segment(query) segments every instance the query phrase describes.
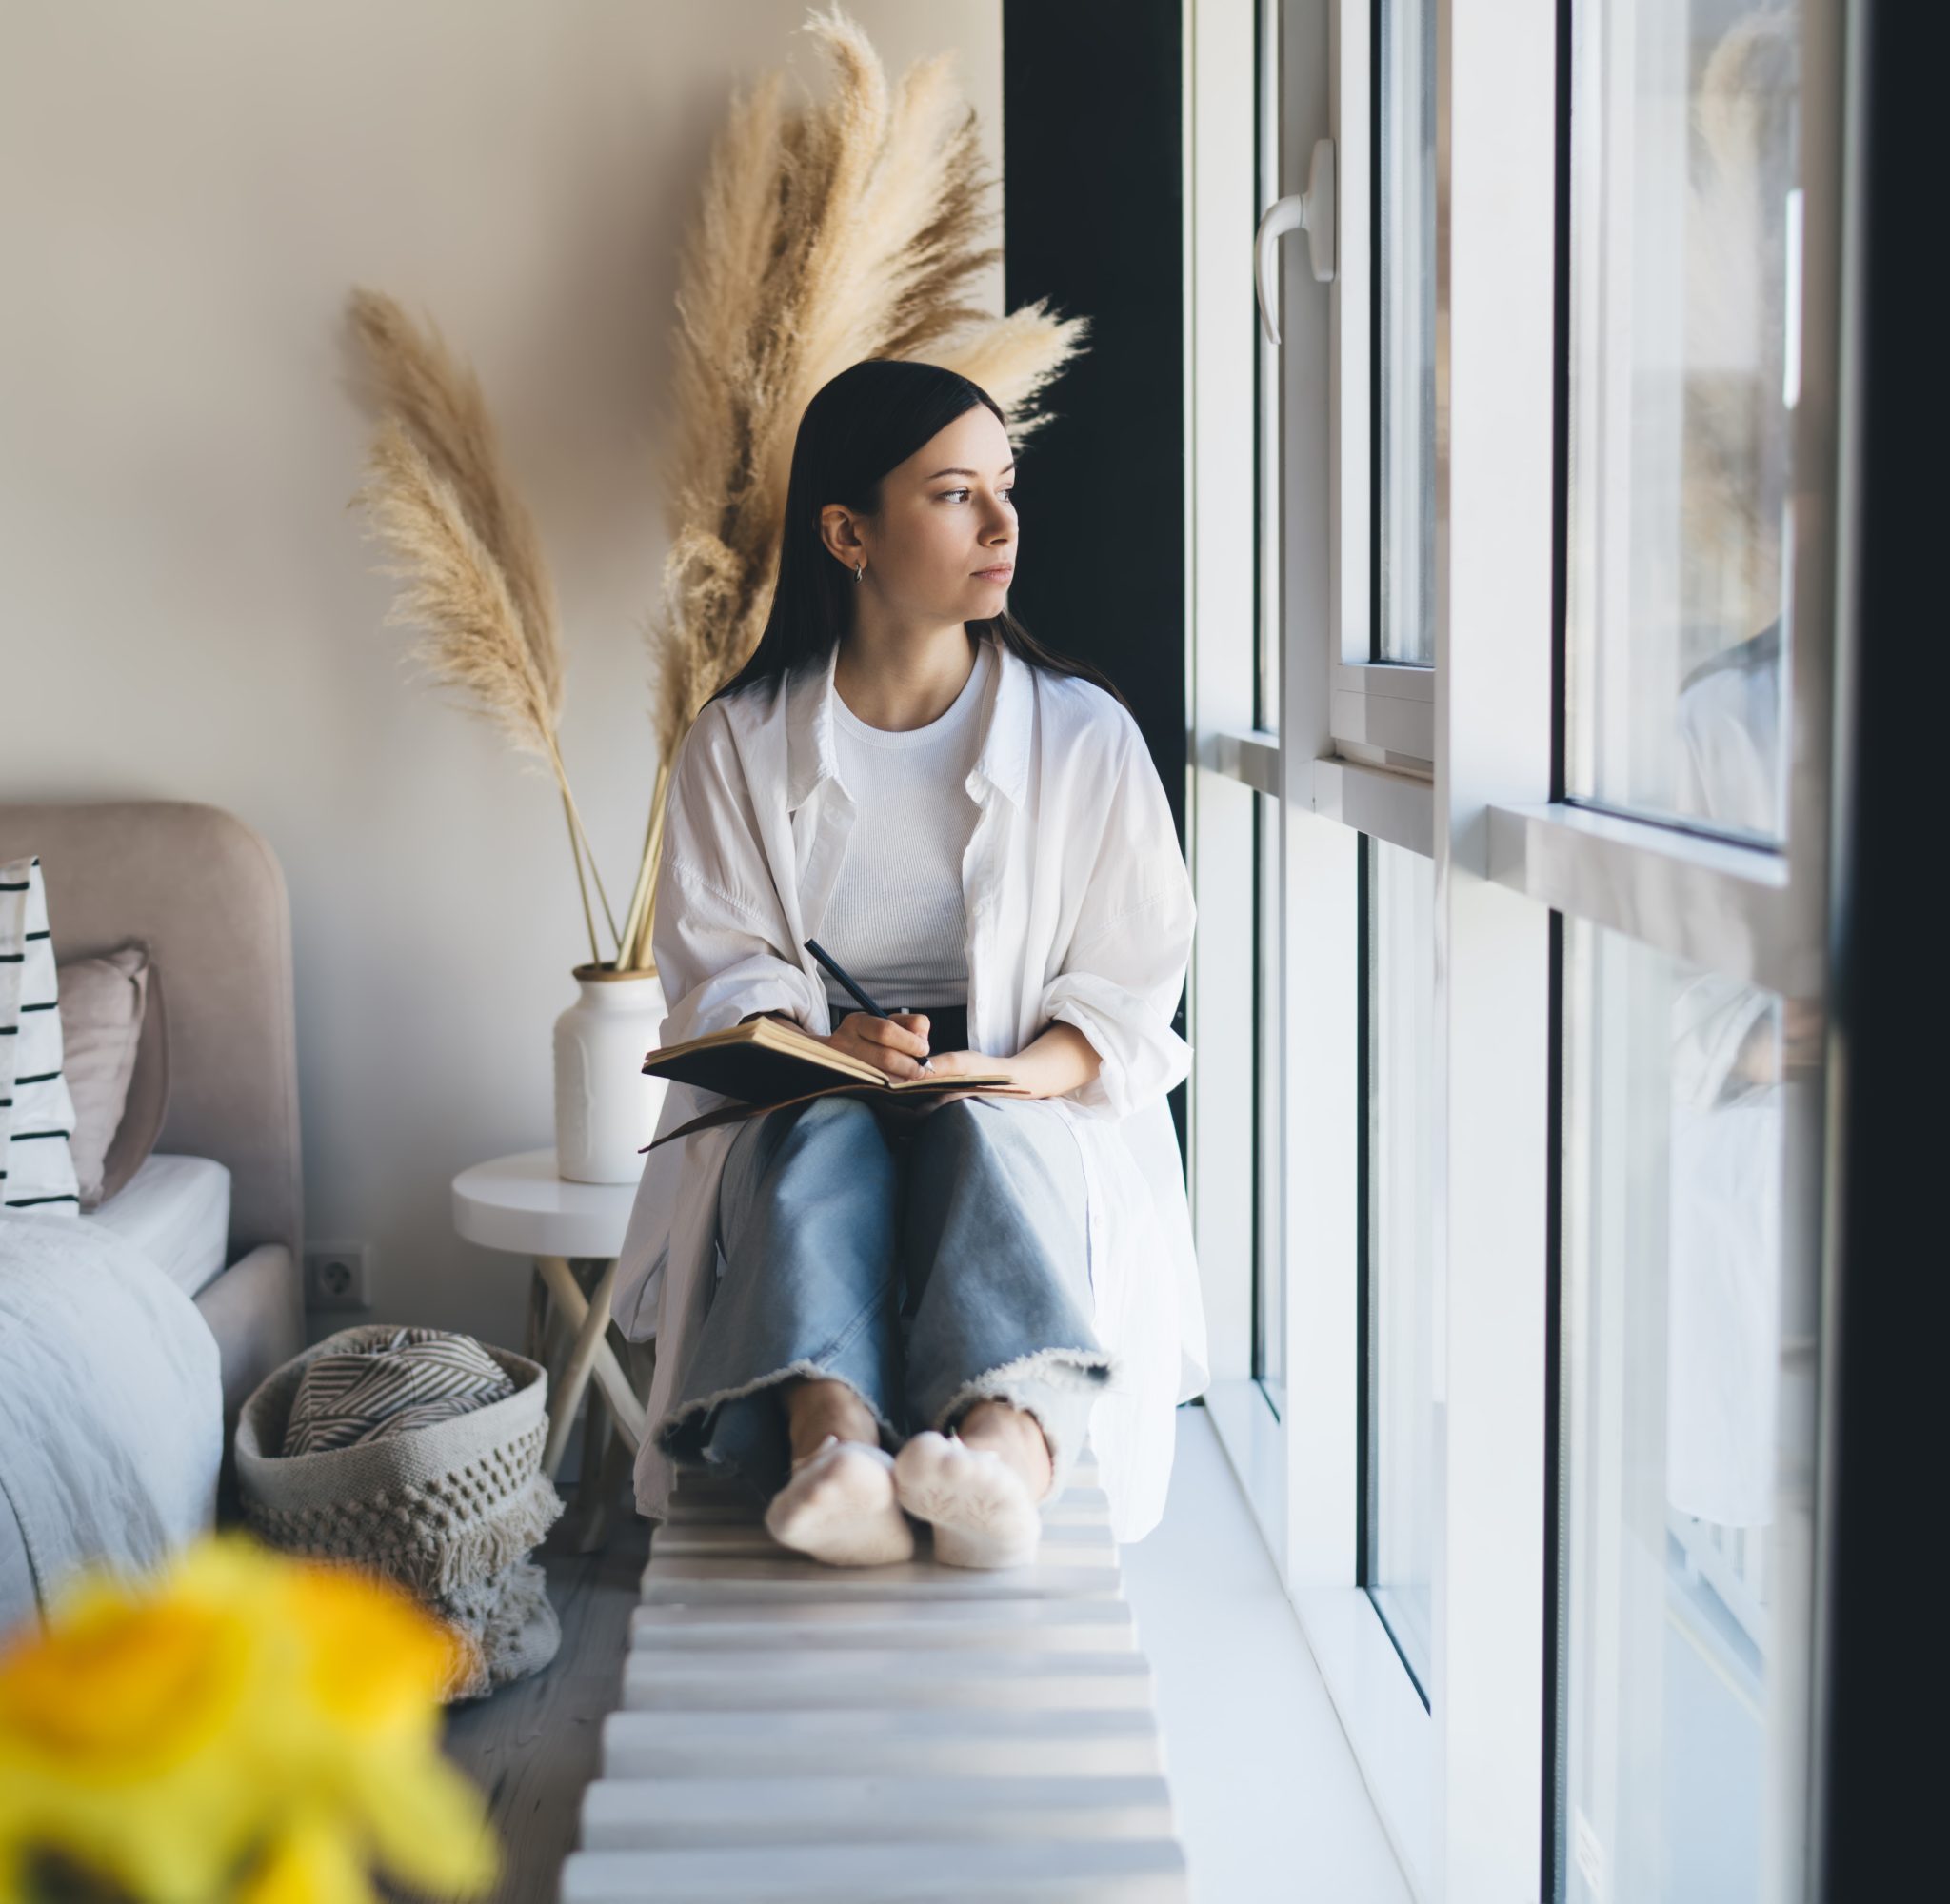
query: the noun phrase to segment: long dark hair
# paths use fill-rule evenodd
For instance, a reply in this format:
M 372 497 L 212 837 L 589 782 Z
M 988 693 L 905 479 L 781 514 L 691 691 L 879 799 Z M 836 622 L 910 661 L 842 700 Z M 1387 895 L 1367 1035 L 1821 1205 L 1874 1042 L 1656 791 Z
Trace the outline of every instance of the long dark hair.
M 809 401 L 798 426 L 789 476 L 776 585 L 766 626 L 749 659 L 711 698 L 782 676 L 798 665 L 826 661 L 851 625 L 850 576 L 826 546 L 821 534 L 822 508 L 836 501 L 866 516 L 879 513 L 884 476 L 977 403 L 986 406 L 1006 427 L 1003 410 L 980 386 L 947 367 L 906 360 L 874 358 L 860 361 L 831 378 Z M 1025 663 L 1050 672 L 1089 681 L 1124 703 L 1116 687 L 1096 667 L 1045 647 L 1005 610 L 965 624 L 977 636 L 987 633 Z

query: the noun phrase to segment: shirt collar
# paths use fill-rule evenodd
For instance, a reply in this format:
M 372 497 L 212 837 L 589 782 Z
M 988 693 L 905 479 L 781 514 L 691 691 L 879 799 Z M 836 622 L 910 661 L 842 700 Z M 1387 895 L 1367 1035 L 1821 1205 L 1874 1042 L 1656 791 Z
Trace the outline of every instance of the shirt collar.
M 823 662 L 793 671 L 786 685 L 786 803 L 788 813 L 796 813 L 826 779 L 839 780 L 834 718 L 836 648 Z M 1032 684 L 1029 666 L 1000 642 L 992 642 L 997 664 L 980 750 L 971 775 L 987 782 L 1021 809 L 1027 800 Z

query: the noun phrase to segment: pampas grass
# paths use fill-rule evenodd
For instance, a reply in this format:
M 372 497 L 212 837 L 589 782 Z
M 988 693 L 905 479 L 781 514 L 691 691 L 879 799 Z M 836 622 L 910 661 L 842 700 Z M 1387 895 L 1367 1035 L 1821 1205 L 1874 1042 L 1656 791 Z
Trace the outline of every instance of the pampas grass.
M 916 62 L 893 87 L 865 32 L 838 5 L 806 22 L 827 62 L 832 85 L 825 100 L 789 105 L 783 72 L 767 73 L 730 103 L 680 256 L 670 429 L 661 466 L 667 547 L 660 610 L 646 630 L 653 675 L 652 724 L 660 761 L 637 878 L 618 939 L 617 968 L 648 970 L 667 767 L 701 704 L 750 655 L 771 608 L 792 446 L 806 402 L 833 376 L 864 357 L 911 358 L 953 368 L 981 385 L 1007 413 L 1019 450 L 1048 420 L 1038 400 L 1086 338 L 1088 318 L 1057 318 L 1040 302 L 998 318 L 966 302 L 970 282 L 1002 255 L 982 240 L 998 217 L 971 109 L 958 93 L 947 53 Z M 418 333 L 385 298 L 360 291 L 352 312 L 389 405 L 362 499 L 416 582 L 388 617 L 421 623 L 431 670 L 460 689 L 523 750 L 546 759 L 560 782 L 578 859 L 587 845 L 554 739 L 562 682 L 552 596 L 528 520 L 504 478 L 479 387 L 434 335 Z
M 379 570 L 411 583 L 397 594 L 385 625 L 418 625 L 425 633 L 405 658 L 423 664 L 423 677 L 457 690 L 462 707 L 495 725 L 517 751 L 544 762 L 558 783 L 568 825 L 593 965 L 601 962 L 584 873 L 587 837 L 556 740 L 562 702 L 562 652 L 552 587 L 530 520 L 504 472 L 497 438 L 478 382 L 430 325 L 420 329 L 390 298 L 360 287 L 350 296 L 349 318 L 387 405 L 368 453 L 367 480 L 350 501 L 367 508 L 369 537 L 383 540 L 402 560 Z M 612 938 L 623 944 L 590 853 L 587 861 Z
M 1019 449 L 1047 420 L 1036 400 L 1084 342 L 1088 318 L 1057 319 L 1040 302 L 997 319 L 965 302 L 969 283 L 1002 255 L 981 241 L 999 214 L 988 201 L 996 182 L 982 166 L 976 114 L 959 95 L 946 53 L 913 63 L 894 89 L 864 30 L 837 6 L 806 23 L 831 69 L 829 97 L 795 110 L 786 105 L 784 74 L 767 74 L 730 105 L 681 255 L 674 357 L 675 424 L 665 466 L 668 536 L 662 615 L 648 635 L 657 689 L 653 720 L 660 759 L 670 761 L 702 703 L 750 656 L 770 611 L 793 441 L 806 403 L 829 378 L 865 357 L 937 362 L 979 382 L 1008 414 Z M 652 923 L 656 858 L 647 855 L 627 916 L 646 949 Z

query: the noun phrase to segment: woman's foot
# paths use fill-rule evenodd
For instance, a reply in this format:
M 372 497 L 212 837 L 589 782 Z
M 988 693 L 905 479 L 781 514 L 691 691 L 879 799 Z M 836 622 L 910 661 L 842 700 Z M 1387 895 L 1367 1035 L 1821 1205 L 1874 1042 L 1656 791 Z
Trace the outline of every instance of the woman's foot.
M 954 1436 L 970 1447 L 991 1450 L 1017 1473 L 1028 1489 L 1032 1501 L 1042 1502 L 1049 1495 L 1053 1478 L 1053 1464 L 1050 1447 L 1041 1423 L 1033 1414 L 996 1398 L 985 1397 L 969 1406 L 952 1429 Z
M 945 1564 L 973 1568 L 1002 1568 L 1030 1564 L 1039 1547 L 1042 1520 L 1030 1485 L 1011 1463 L 994 1450 L 927 1430 L 908 1438 L 893 1460 L 893 1476 L 900 1507 L 932 1524 L 934 1558 Z
M 911 1559 L 915 1545 L 913 1532 L 897 1501 L 893 1458 L 876 1444 L 841 1439 L 830 1433 L 816 1449 L 793 1462 L 791 1477 L 767 1505 L 764 1518 L 767 1532 L 780 1543 L 832 1566 L 868 1566 L 889 1564 Z

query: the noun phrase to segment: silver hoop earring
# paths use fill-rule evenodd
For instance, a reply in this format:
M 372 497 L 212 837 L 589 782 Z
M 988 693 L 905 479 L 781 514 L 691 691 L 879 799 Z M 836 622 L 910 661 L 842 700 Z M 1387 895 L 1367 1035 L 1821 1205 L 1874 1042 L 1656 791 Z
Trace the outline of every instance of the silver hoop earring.
M 866 565 L 863 560 L 854 569 L 854 578 L 857 584 L 862 581 Z

